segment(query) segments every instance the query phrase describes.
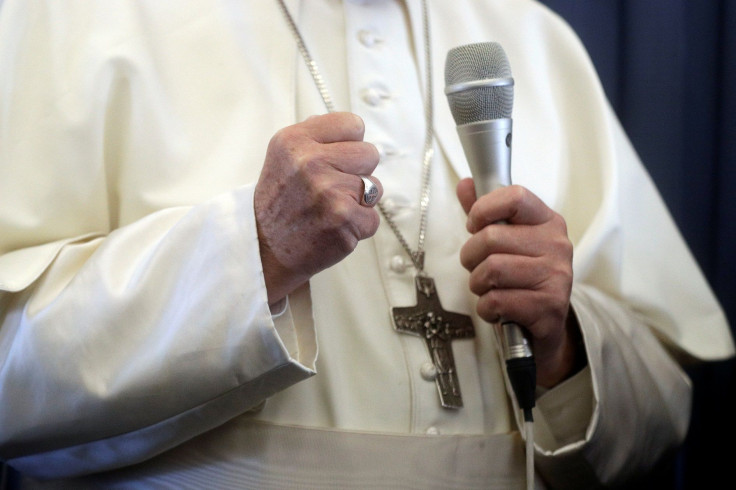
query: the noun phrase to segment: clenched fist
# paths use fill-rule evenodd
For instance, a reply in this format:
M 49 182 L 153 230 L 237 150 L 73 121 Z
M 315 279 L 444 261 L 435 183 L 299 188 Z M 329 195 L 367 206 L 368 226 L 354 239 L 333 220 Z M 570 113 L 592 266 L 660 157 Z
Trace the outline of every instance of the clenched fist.
M 255 190 L 254 204 L 260 250 L 268 294 L 269 303 L 273 305 L 318 272 L 340 261 L 353 251 L 359 241 L 372 236 L 377 230 L 380 220 L 378 213 L 373 207 L 360 204 L 364 187 L 361 175 L 370 175 L 379 162 L 379 154 L 374 145 L 363 141 L 364 125 L 361 118 L 351 113 L 334 113 L 313 117 L 275 133 L 269 144 L 263 169 Z M 377 178 L 370 177 L 377 186 L 380 198 L 383 190 Z

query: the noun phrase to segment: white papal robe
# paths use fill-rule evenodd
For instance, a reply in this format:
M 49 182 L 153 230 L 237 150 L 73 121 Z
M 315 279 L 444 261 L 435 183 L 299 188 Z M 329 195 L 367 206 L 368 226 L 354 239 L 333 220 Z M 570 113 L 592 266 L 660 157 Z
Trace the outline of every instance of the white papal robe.
M 463 212 L 454 194 L 455 183 L 469 174 L 444 95 L 442 67 L 448 49 L 469 42 L 498 41 L 506 49 L 515 79 L 513 181 L 529 188 L 566 219 L 575 252 L 572 304 L 582 329 L 589 366 L 537 399 L 535 432 L 539 486 L 572 488 L 596 481 L 615 483 L 646 469 L 682 441 L 689 424 L 691 385 L 675 358 L 722 359 L 734 353 L 724 315 L 606 101 L 589 59 L 571 29 L 545 8 L 530 0 L 430 1 L 436 138 L 426 248 L 426 271 L 434 278 L 444 308 L 473 316 L 477 337 L 452 342 L 465 407 L 451 411 L 440 407 L 424 340 L 394 332 L 389 308 L 415 304 L 414 269 L 386 223 L 345 260 L 318 275 L 289 298 L 288 307 L 274 314 L 268 308 L 253 211 L 253 193 L 269 139 L 278 129 L 325 110 L 274 0 L 45 1 L 5 0 L 0 13 L 0 456 L 36 486 L 51 478 L 51 487 L 300 488 L 387 487 L 416 488 L 522 488 L 524 454 L 493 328 L 478 318 L 457 253 L 468 236 Z M 340 109 L 355 112 L 365 120 L 367 137 L 383 155 L 375 174 L 385 186 L 384 204 L 412 246 L 416 243 L 424 114 L 425 66 L 419 1 L 289 1 L 289 5 Z

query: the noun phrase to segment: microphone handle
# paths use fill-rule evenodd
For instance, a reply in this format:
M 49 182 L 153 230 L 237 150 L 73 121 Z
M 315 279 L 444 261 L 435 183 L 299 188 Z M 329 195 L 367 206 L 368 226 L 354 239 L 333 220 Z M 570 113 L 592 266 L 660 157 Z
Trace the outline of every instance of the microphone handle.
M 502 118 L 459 125 L 457 129 L 474 181 L 476 196 L 482 196 L 494 190 L 511 184 L 510 164 L 511 160 L 512 118 Z M 530 345 L 521 326 L 511 321 L 502 320 L 503 346 L 506 360 L 532 357 Z

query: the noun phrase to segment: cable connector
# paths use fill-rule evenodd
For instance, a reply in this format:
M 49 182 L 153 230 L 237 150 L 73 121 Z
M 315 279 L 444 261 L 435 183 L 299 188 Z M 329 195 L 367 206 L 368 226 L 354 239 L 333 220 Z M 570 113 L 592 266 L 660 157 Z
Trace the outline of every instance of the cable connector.
M 532 410 L 535 405 L 536 379 L 536 367 L 535 360 L 533 356 L 506 359 L 508 377 L 520 408 L 523 410 L 525 421 L 529 422 L 533 421 Z
M 536 379 L 536 364 L 528 341 L 522 328 L 514 322 L 506 321 L 502 323 L 503 349 L 507 367 L 507 373 L 518 403 L 520 407 L 524 412 L 525 421 L 532 421 L 532 410 L 535 405 Z

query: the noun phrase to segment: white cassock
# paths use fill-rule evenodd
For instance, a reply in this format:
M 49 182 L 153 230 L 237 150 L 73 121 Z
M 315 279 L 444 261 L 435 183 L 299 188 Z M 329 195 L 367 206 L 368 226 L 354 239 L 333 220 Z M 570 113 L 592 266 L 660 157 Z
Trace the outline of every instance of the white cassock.
M 575 251 L 572 303 L 583 332 L 589 367 L 538 398 L 535 416 L 539 486 L 571 488 L 595 481 L 616 482 L 647 468 L 684 438 L 690 414 L 691 384 L 673 358 L 721 359 L 734 353 L 726 319 L 607 103 L 588 57 L 571 30 L 545 8 L 530 0 L 430 1 L 436 136 L 426 249 L 426 272 L 434 278 L 444 309 L 474 316 L 476 337 L 452 342 L 465 408 L 450 411 L 440 406 L 425 341 L 393 330 L 389 308 L 415 305 L 414 268 L 385 222 L 374 238 L 361 242 L 355 252 L 290 296 L 288 308 L 273 317 L 268 307 L 251 200 L 269 139 L 278 129 L 325 110 L 275 1 L 216 0 L 57 2 L 5 1 L 0 14 L 0 456 L 29 478 L 56 479 L 123 469 L 55 485 L 66 487 L 284 488 L 289 487 L 513 488 L 524 486 L 524 453 L 493 329 L 478 318 L 457 253 L 468 237 L 454 185 L 469 173 L 445 97 L 442 64 L 449 48 L 470 42 L 497 41 L 506 49 L 515 79 L 513 181 L 531 189 L 566 219 Z M 366 121 L 366 139 L 380 148 L 383 158 L 375 173 L 385 186 L 384 204 L 412 246 L 416 244 L 424 117 L 424 44 L 419 1 L 287 1 L 340 109 L 356 112 Z

